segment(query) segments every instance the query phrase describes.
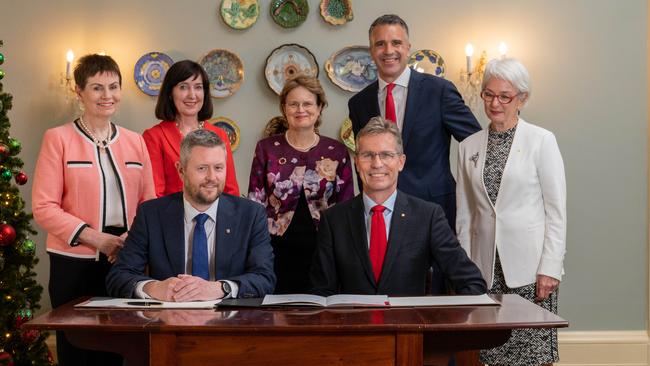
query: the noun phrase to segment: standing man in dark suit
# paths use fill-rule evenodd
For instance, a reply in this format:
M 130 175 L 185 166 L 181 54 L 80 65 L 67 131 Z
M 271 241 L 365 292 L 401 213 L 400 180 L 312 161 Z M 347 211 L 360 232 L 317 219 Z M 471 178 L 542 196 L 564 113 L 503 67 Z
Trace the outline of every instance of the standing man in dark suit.
M 371 84 L 350 99 L 348 105 L 354 133 L 358 133 L 372 117 L 381 116 L 396 123 L 402 135 L 405 154 L 409 157 L 399 177 L 398 188 L 402 191 L 427 201 L 439 204 L 443 209 L 450 226 L 454 229 L 456 212 L 455 182 L 450 170 L 449 161 L 450 139 L 452 135 L 458 142 L 481 129 L 476 119 L 464 102 L 454 85 L 445 79 L 417 72 L 407 67 L 410 50 L 408 25 L 397 15 L 380 15 L 369 28 L 370 53 L 377 67 L 379 77 L 378 81 Z M 444 288 L 438 268 L 433 266 L 432 292 L 442 292 Z
M 214 132 L 200 129 L 188 134 L 181 142 L 180 161 L 176 165 L 183 182 L 183 191 L 145 202 L 138 208 L 135 220 L 117 260 L 107 277 L 107 288 L 111 296 L 149 298 L 170 301 L 185 301 L 208 300 L 230 297 L 261 297 L 273 291 L 276 280 L 273 269 L 273 255 L 263 207 L 251 201 L 223 193 L 226 175 L 226 152 L 224 143 Z M 144 273 L 148 265 L 148 275 Z
M 403 170 L 407 158 L 403 152 L 401 136 L 395 124 L 374 116 L 356 136 L 355 164 L 363 186 L 363 193 L 346 202 L 338 204 L 327 210 L 321 216 L 316 254 L 312 265 L 311 278 L 314 293 L 325 296 L 339 293 L 358 294 L 375 294 L 419 296 L 426 294 L 425 281 L 430 265 L 436 263 L 457 294 L 482 294 L 486 292 L 486 284 L 479 270 L 462 249 L 448 223 L 440 206 L 403 193 L 397 189 L 398 173 Z

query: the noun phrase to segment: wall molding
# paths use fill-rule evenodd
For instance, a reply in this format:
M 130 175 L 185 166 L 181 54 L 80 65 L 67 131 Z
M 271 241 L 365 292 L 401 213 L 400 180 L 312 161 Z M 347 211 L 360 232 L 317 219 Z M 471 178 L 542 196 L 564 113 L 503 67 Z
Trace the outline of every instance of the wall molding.
M 638 331 L 561 331 L 558 335 L 560 362 L 555 366 L 650 366 L 650 339 L 646 330 Z

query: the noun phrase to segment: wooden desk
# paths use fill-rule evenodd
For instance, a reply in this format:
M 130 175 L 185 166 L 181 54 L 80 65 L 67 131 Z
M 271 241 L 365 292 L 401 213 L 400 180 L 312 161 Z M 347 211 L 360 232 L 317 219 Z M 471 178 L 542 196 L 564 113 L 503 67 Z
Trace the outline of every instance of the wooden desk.
M 262 365 L 314 366 L 319 365 L 399 365 L 446 364 L 449 354 L 462 350 L 493 347 L 505 343 L 513 328 L 551 328 L 568 327 L 567 321 L 515 295 L 502 295 L 494 298 L 502 302 L 501 306 L 484 306 L 417 308 L 359 309 L 327 309 L 301 308 L 282 309 L 178 310 L 137 311 L 131 310 L 75 310 L 71 303 L 37 317 L 24 325 L 26 329 L 51 330 L 64 330 L 72 343 L 83 348 L 118 352 L 125 356 L 129 366 L 146 365 L 167 366 L 232 364 L 237 366 Z

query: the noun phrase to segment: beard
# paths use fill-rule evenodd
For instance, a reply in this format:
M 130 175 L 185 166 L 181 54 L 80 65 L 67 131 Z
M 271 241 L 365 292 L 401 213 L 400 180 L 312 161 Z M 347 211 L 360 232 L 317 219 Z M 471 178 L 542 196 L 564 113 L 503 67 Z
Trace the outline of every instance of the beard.
M 216 201 L 218 197 L 222 194 L 224 187 L 224 183 L 214 182 L 216 183 L 205 184 L 201 184 L 197 186 L 191 186 L 187 187 L 187 193 L 190 199 L 195 202 L 202 205 L 210 205 Z M 217 188 L 213 193 L 209 193 L 200 189 L 205 185 L 216 186 Z

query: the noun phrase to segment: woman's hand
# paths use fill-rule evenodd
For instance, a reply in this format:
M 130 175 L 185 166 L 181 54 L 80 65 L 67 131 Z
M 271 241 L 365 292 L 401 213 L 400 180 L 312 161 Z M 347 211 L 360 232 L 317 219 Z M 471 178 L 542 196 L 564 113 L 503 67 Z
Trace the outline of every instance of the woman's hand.
M 115 261 L 117 254 L 124 244 L 125 239 L 121 236 L 117 236 L 97 231 L 87 226 L 79 235 L 79 239 L 81 243 L 87 244 L 97 249 L 106 255 L 112 263 Z
M 536 301 L 540 301 L 544 300 L 554 291 L 558 288 L 560 281 L 552 277 L 544 275 L 538 274 L 536 284 Z

